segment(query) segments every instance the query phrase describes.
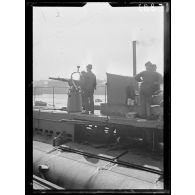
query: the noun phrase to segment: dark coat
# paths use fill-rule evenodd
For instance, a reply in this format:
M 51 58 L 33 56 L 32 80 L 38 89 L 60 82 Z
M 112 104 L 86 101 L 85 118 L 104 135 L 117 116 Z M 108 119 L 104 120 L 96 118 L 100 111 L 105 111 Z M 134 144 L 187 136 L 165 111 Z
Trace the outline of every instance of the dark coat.
M 146 95 L 151 95 L 156 91 L 160 89 L 160 85 L 162 82 L 162 75 L 156 72 L 152 71 L 146 71 L 148 70 L 144 71 L 143 71 L 136 75 L 135 78 L 138 82 L 142 82 L 140 88 L 141 92 Z

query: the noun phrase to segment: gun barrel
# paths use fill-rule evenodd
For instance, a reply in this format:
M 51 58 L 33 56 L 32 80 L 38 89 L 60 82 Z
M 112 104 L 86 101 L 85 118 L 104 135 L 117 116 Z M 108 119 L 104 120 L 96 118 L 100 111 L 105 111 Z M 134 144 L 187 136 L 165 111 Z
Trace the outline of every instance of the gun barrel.
M 70 79 L 61 78 L 49 77 L 49 79 L 54 80 L 65 82 L 69 82 Z
M 80 84 L 80 82 L 76 80 L 71 79 L 67 79 L 58 77 L 58 78 L 53 77 L 49 77 L 49 79 L 60 81 L 64 82 L 68 82 L 69 87 L 70 86 L 72 86 L 78 91 L 79 90 L 78 87 Z

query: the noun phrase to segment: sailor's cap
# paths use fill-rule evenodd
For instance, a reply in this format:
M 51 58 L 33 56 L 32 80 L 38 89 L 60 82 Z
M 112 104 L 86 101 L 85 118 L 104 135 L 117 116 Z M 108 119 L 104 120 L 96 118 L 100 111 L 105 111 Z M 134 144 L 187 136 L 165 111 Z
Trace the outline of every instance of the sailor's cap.
M 92 69 L 92 64 L 89 64 L 85 67 Z

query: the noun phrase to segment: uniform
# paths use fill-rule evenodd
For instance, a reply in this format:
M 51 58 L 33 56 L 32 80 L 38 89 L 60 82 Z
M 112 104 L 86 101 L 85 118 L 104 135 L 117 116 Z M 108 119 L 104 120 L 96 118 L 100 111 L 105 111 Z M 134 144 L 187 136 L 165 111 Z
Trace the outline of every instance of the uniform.
M 85 85 L 85 76 L 86 72 L 85 71 L 82 75 L 81 73 L 80 80 L 81 93 L 82 97 L 82 104 L 83 110 L 86 110 L 86 104 L 85 106 L 86 102 L 85 87 L 86 83 Z
M 149 117 L 150 115 L 150 111 L 151 99 L 154 92 L 160 89 L 160 83 L 162 83 L 162 78 L 161 74 L 157 73 L 158 72 L 151 71 L 145 70 L 147 71 L 143 71 L 136 75 L 135 78 L 138 82 L 142 82 L 140 88 L 140 102 L 141 110 L 140 110 L 142 118 L 143 117 Z
M 84 79 L 85 81 L 84 82 L 85 84 L 83 88 L 84 96 L 84 104 L 86 108 L 87 111 L 91 111 L 93 114 L 94 110 L 94 91 L 96 88 L 96 78 L 95 74 L 90 71 L 89 71 L 85 74 Z

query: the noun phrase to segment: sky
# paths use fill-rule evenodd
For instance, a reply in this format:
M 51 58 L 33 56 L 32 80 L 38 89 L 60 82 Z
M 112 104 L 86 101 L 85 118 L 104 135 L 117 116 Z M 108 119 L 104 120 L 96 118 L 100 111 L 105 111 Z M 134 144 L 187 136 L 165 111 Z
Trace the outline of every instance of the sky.
M 83 7 L 33 7 L 33 80 L 46 80 L 49 76 L 58 77 L 70 78 L 71 73 L 77 70 L 77 65 L 81 66 L 80 70 L 85 70 L 87 64 L 93 64 L 93 71 L 98 79 L 106 79 L 106 72 L 116 74 L 127 76 L 133 76 L 133 64 L 132 41 L 137 40 L 137 73 L 145 69 L 145 64 L 148 60 L 157 65 L 157 71 L 163 74 L 164 60 L 163 36 L 164 32 L 163 27 L 164 23 L 163 18 L 163 7 L 148 8 L 147 11 L 138 7 L 112 7 L 108 4 L 104 3 L 89 3 Z

